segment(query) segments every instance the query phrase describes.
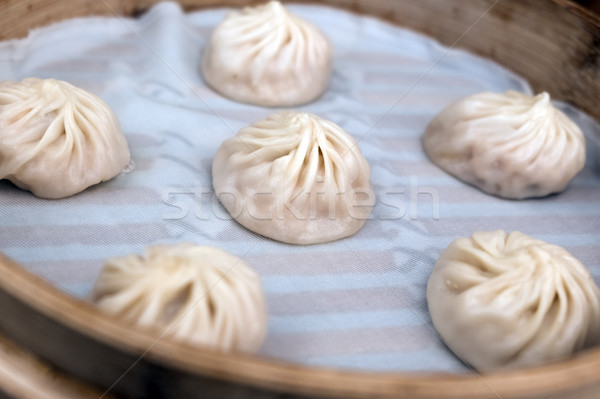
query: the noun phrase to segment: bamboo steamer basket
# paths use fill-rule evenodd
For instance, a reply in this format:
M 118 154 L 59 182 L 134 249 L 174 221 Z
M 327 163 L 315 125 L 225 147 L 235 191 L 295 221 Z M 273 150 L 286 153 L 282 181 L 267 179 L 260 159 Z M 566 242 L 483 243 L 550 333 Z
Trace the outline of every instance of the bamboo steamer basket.
M 0 391 L 9 396 L 39 398 L 146 397 L 201 398 L 409 398 L 413 399 L 480 398 L 600 398 L 600 347 L 588 350 L 565 361 L 535 368 L 486 374 L 400 373 L 373 373 L 310 367 L 242 354 L 223 354 L 160 338 L 155 331 L 131 328 L 64 293 L 0 254 Z M 569 102 L 600 120 L 600 60 L 600 19 L 569 0 L 322 0 L 321 3 L 375 16 L 434 37 L 445 45 L 459 47 L 494 60 L 526 78 L 536 91 L 548 91 L 554 98 Z M 137 15 L 146 11 L 156 0 L 114 0 L 69 2 L 54 0 L 5 0 L 0 3 L 0 40 L 24 37 L 30 29 L 68 18 L 93 15 Z M 240 0 L 181 0 L 185 10 L 192 10 L 220 6 L 244 6 L 253 2 Z

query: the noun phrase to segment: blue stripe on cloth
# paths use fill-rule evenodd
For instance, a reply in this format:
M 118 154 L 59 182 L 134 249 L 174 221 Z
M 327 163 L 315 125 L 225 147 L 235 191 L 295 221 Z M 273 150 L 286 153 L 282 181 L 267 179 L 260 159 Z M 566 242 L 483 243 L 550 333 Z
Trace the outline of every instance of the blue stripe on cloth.
M 335 313 L 328 313 L 304 315 L 284 316 L 271 316 L 269 319 L 269 334 L 279 334 L 305 332 L 325 331 L 332 330 L 344 330 L 360 328 L 380 328 L 422 324 L 422 319 L 412 309 L 401 309 L 397 310 L 388 310 L 361 312 Z

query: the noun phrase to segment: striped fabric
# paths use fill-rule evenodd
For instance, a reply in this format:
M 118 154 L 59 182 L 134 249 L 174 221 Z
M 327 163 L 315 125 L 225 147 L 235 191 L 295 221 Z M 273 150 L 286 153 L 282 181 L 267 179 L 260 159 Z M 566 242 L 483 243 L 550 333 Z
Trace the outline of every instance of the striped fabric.
M 600 179 L 597 168 L 599 158 L 591 141 L 589 163 L 564 193 L 537 200 L 511 201 L 494 198 L 460 182 L 430 163 L 421 149 L 420 138 L 429 120 L 448 103 L 481 91 L 530 90 L 526 82 L 500 66 L 459 50 L 448 50 L 427 37 L 376 20 L 321 6 L 289 6 L 293 11 L 320 27 L 331 39 L 336 53 L 331 87 L 319 101 L 297 108 L 334 121 L 355 137 L 372 168 L 372 182 L 378 201 L 371 220 L 353 237 L 332 243 L 304 247 L 287 245 L 257 236 L 234 222 L 215 199 L 211 189 L 211 160 L 220 143 L 245 126 L 268 115 L 274 110 L 234 103 L 208 89 L 198 72 L 202 51 L 213 28 L 225 16 L 225 9 L 185 14 L 175 3 L 161 3 L 139 19 L 97 18 L 71 20 L 35 31 L 27 39 L 0 43 L 0 79 L 18 80 L 30 76 L 61 78 L 101 96 L 119 116 L 134 159 L 129 171 L 73 197 L 60 200 L 41 200 L 5 181 L 0 182 L 0 250 L 70 294 L 85 299 L 105 258 L 143 251 L 147 244 L 189 242 L 220 247 L 244 259 L 261 274 L 270 313 L 269 335 L 260 353 L 265 356 L 307 364 L 370 370 L 421 370 L 463 372 L 468 370 L 439 340 L 432 328 L 425 298 L 426 281 L 439 253 L 456 237 L 469 235 L 476 230 L 500 229 L 517 230 L 565 247 L 600 277 Z M 561 105 L 597 144 L 600 133 L 598 126 L 583 113 Z

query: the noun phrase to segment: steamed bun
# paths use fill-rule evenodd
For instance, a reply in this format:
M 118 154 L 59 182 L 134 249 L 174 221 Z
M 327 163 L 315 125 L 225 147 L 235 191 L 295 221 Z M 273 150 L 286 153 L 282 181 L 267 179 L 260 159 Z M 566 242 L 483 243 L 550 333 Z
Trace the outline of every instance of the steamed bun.
M 260 6 L 244 8 L 241 12 L 233 12 L 216 28 L 205 51 L 202 68 L 205 80 L 214 90 L 236 101 L 265 106 L 292 106 L 312 101 L 321 95 L 327 88 L 332 68 L 332 50 L 328 39 L 314 26 L 287 11 L 283 5 L 276 0 Z
M 443 169 L 460 179 L 475 186 L 488 193 L 502 197 L 514 199 L 543 196 L 562 191 L 573 177 L 583 168 L 585 161 L 585 139 L 579 127 L 562 112 L 553 106 L 546 92 L 533 97 L 513 91 L 502 94 L 486 92 L 468 97 L 445 108 L 429 123 L 423 138 L 424 147 L 431 160 Z
M 243 226 L 266 237 L 293 244 L 309 244 L 326 242 L 352 235 L 362 227 L 372 210 L 374 199 L 370 186 L 370 169 L 355 140 L 338 126 L 311 114 L 288 111 L 271 115 L 267 119 L 240 130 L 237 135 L 223 142 L 216 154 L 213 163 L 213 184 L 218 198 L 231 215 Z
M 131 255 L 106 260 L 94 287 L 91 300 L 104 311 L 143 326 L 159 328 L 168 336 L 184 341 L 223 350 L 234 350 L 253 352 L 258 350 L 266 336 L 267 320 L 265 303 L 259 275 L 241 260 L 220 249 L 189 244 L 181 244 L 172 246 L 159 245 L 148 248 L 145 256 Z
M 481 371 L 515 368 L 542 364 L 563 359 L 580 349 L 597 343 L 600 337 L 600 291 L 586 268 L 563 248 L 533 238 L 519 232 L 490 231 L 474 233 L 471 238 L 458 238 L 440 256 L 429 279 L 427 294 L 429 309 L 434 326 L 446 343 L 460 358 Z
M 33 192 L 36 196 L 46 198 L 62 198 L 78 193 L 88 187 L 110 179 L 120 173 L 129 162 L 130 156 L 127 142 L 122 133 L 119 121 L 107 105 L 98 97 L 66 82 L 50 79 L 27 78 L 21 82 L 0 81 L 0 178 L 8 179 L 21 188 Z

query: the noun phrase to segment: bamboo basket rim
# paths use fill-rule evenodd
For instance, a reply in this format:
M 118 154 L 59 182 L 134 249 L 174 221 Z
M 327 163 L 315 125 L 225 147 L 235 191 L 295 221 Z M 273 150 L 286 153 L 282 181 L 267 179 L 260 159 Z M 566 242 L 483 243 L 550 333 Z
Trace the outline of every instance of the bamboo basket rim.
M 243 353 L 225 353 L 197 347 L 165 338 L 158 340 L 156 332 L 145 328 L 132 328 L 129 324 L 102 312 L 90 304 L 68 295 L 0 253 L 0 288 L 37 311 L 60 321 L 66 326 L 105 344 L 135 355 L 139 355 L 186 372 L 196 373 L 230 382 L 266 389 L 280 389 L 298 394 L 318 394 L 324 397 L 363 397 L 367 394 L 379 397 L 393 392 L 412 391 L 423 393 L 450 390 L 458 383 L 465 392 L 471 393 L 471 397 L 500 396 L 504 398 L 510 398 L 521 393 L 521 383 L 525 383 L 539 395 L 554 393 L 556 386 L 566 389 L 600 381 L 600 346 L 582 352 L 567 360 L 533 368 L 482 374 L 423 373 L 354 371 L 302 365 Z M 331 382 L 332 378 L 339 383 L 332 391 Z M 192 352 L 199 356 L 190 356 Z
M 515 398 L 522 394 L 524 385 L 537 395 L 556 394 L 558 389 L 566 390 L 587 385 L 600 383 L 600 347 L 591 348 L 563 361 L 533 368 L 482 374 L 452 374 L 436 372 L 377 372 L 345 370 L 301 365 L 273 359 L 239 353 L 223 353 L 191 346 L 167 339 L 157 339 L 157 331 L 134 327 L 100 311 L 90 304 L 70 296 L 0 253 L 0 290 L 35 312 L 48 317 L 61 323 L 70 329 L 108 346 L 155 363 L 188 373 L 201 375 L 219 380 L 272 391 L 280 391 L 300 395 L 316 395 L 333 398 L 384 397 L 417 394 L 421 397 L 433 397 L 440 392 L 451 392 L 459 383 L 461 387 L 457 397 L 467 398 L 494 397 Z M 551 0 L 593 26 L 600 28 L 600 18 L 569 0 Z M 154 1 L 124 0 L 126 14 L 134 14 Z M 8 11 L 18 2 L 9 0 L 4 8 L 0 7 L 0 11 Z M 599 118 L 600 111 L 593 116 Z

